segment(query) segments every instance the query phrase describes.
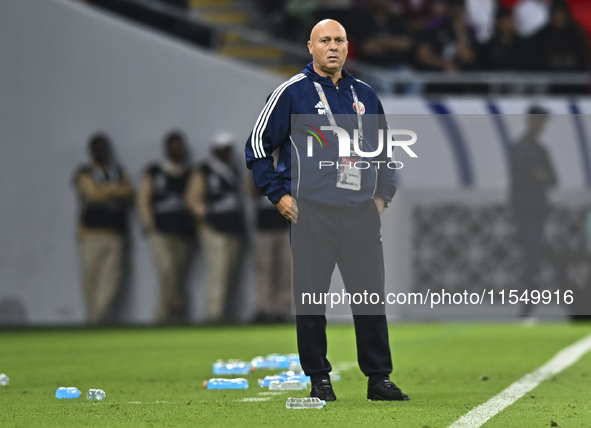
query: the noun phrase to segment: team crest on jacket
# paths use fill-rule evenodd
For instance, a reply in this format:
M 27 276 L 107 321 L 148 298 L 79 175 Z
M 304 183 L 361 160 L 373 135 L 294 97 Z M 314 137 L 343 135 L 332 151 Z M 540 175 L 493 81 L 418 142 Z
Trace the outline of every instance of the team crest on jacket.
M 365 108 L 364 104 L 360 101 L 358 103 L 360 107 L 360 113 L 361 115 L 365 114 Z M 356 113 L 357 111 L 356 103 L 353 103 L 353 108 Z
M 322 101 L 319 101 L 315 106 L 319 115 L 323 115 L 326 114 L 325 109 L 325 107 Z

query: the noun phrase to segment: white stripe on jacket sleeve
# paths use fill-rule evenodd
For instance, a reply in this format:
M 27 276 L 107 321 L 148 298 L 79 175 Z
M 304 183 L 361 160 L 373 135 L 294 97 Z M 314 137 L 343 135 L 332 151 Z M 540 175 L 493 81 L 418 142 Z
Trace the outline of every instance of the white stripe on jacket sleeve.
M 262 158 L 266 157 L 263 145 L 262 136 L 268 122 L 268 120 L 280 97 L 287 87 L 307 77 L 304 73 L 299 73 L 279 86 L 271 95 L 265 106 L 259 116 L 255 124 L 252 135 L 251 143 L 255 158 Z

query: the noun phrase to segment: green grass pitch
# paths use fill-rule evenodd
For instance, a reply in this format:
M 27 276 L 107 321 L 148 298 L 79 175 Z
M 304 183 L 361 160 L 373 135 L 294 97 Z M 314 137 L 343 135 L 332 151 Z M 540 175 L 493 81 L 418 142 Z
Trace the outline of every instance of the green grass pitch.
M 447 426 L 477 405 L 485 402 L 524 375 L 538 368 L 563 348 L 591 332 L 591 324 L 541 324 L 529 327 L 518 324 L 498 323 L 494 324 L 400 323 L 389 326 L 394 363 L 392 378 L 412 399 L 407 402 L 366 402 L 366 380 L 355 364 L 356 356 L 353 327 L 349 324 L 329 324 L 329 357 L 334 367 L 340 368 L 341 380 L 333 384 L 338 400 L 323 409 L 291 410 L 285 408 L 286 397 L 305 397 L 305 391 L 290 391 L 275 395 L 260 395 L 269 389 L 258 388 L 256 380 L 275 371 L 260 370 L 248 376 L 251 388 L 240 391 L 203 390 L 201 382 L 212 377 L 212 363 L 217 359 L 248 359 L 260 355 L 297 352 L 294 326 L 169 328 L 163 329 L 31 330 L 0 331 L 0 372 L 10 376 L 10 385 L 0 387 L 0 427 L 195 427 L 199 426 L 242 427 L 340 427 L 385 426 L 431 428 Z M 591 354 L 587 354 L 574 365 L 548 380 L 486 423 L 484 427 L 591 427 Z M 54 397 L 58 386 L 76 386 L 84 393 L 90 388 L 101 388 L 107 392 L 107 400 L 96 402 L 84 399 L 59 400 Z M 265 401 L 242 401 L 246 398 L 269 398 Z

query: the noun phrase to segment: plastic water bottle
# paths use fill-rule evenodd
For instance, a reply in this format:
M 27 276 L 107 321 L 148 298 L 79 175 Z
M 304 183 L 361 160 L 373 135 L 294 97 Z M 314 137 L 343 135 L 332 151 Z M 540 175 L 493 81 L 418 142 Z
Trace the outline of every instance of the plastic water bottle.
M 291 409 L 317 409 L 322 408 L 326 406 L 326 402 L 316 397 L 294 398 L 291 397 L 287 399 L 286 408 Z
M 311 381 L 310 377 L 305 375 L 306 374 L 302 372 L 298 373 L 294 373 L 296 372 L 290 370 L 290 371 L 283 372 L 278 375 L 283 376 L 290 378 L 288 379 L 291 380 L 298 380 L 302 382 L 309 382 Z
M 2 373 L 1 375 L 0 373 L 0 386 L 4 386 L 9 384 L 9 377 Z
M 251 360 L 251 367 L 254 369 L 261 369 L 265 360 L 262 356 L 257 356 Z
M 79 391 L 78 388 L 72 387 L 61 387 L 57 389 L 56 394 L 56 398 L 61 399 L 68 399 L 79 398 L 81 395 L 80 389 Z
M 298 354 L 289 354 L 285 355 L 278 355 L 276 358 L 277 368 L 280 369 L 289 369 L 289 368 L 292 363 L 299 364 L 300 364 L 300 359 Z
M 204 381 L 203 387 L 207 389 L 248 389 L 248 381 L 243 378 L 230 379 L 218 378 L 213 378 L 208 381 Z
M 253 358 L 251 362 L 251 366 L 255 369 L 272 369 L 277 368 L 276 360 L 277 354 L 270 354 L 266 357 L 260 356 Z
M 219 360 L 213 364 L 213 374 L 218 375 L 250 374 L 252 370 L 251 364 L 243 361 L 235 360 L 230 360 L 226 362 Z
M 266 376 L 265 378 L 261 379 L 258 380 L 258 385 L 261 387 L 269 387 L 271 382 L 274 381 L 278 381 L 280 382 L 284 380 L 281 376 L 276 375 L 274 376 Z
M 103 400 L 106 398 L 106 394 L 103 390 L 99 389 L 89 389 L 86 395 L 86 398 L 90 400 Z
M 302 370 L 300 363 L 294 360 L 291 360 L 289 366 L 289 370 L 292 371 L 297 372 L 301 372 Z
M 341 378 L 342 377 L 338 374 L 334 373 L 335 374 L 331 373 L 329 374 L 331 382 L 339 381 Z
M 260 387 L 269 387 L 271 382 L 276 381 L 280 382 L 293 381 L 298 381 L 304 383 L 310 382 L 310 378 L 303 373 L 297 374 L 291 371 L 287 371 L 271 376 L 266 376 L 265 378 L 257 380 Z
M 274 381 L 270 382 L 269 387 L 270 390 L 303 390 L 307 389 L 307 383 L 301 382 L 297 380 L 288 380 L 283 382 L 279 381 Z
M 256 369 L 288 369 L 292 363 L 300 365 L 299 355 L 294 353 L 295 354 L 271 354 L 266 357 L 255 357 L 251 362 L 252 367 Z

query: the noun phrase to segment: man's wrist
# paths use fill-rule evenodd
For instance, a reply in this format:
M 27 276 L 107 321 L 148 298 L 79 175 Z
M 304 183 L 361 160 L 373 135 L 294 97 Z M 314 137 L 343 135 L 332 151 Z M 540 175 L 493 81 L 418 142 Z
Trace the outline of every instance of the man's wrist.
M 269 197 L 270 201 L 275 205 L 286 195 L 289 193 L 286 191 L 284 192 L 280 192 L 279 194 L 275 195 Z
M 383 197 L 379 196 L 374 196 L 374 199 L 381 199 L 384 203 L 384 208 L 388 208 L 390 206 L 391 202 L 391 200 L 389 200 Z

